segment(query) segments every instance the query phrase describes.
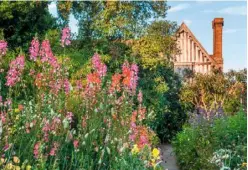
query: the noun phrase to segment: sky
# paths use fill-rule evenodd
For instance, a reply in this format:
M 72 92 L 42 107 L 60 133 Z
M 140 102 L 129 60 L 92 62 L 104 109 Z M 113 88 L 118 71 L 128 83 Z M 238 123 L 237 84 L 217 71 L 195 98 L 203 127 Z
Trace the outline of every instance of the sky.
M 212 20 L 217 17 L 221 17 L 224 18 L 223 37 L 223 47 L 224 69 L 225 72 L 231 69 L 238 70 L 245 68 L 247 68 L 247 6 L 245 1 L 179 1 L 174 1 L 169 0 L 167 5 L 171 6 L 165 19 L 166 20 L 176 21 L 179 25 L 183 22 L 188 26 L 195 36 L 207 51 L 209 54 L 213 54 L 213 39 Z M 71 15 L 69 25 L 73 33 L 78 33 L 77 27 L 78 21 Z M 49 11 L 55 16 L 57 16 L 57 12 L 55 3 L 51 3 L 49 6 Z

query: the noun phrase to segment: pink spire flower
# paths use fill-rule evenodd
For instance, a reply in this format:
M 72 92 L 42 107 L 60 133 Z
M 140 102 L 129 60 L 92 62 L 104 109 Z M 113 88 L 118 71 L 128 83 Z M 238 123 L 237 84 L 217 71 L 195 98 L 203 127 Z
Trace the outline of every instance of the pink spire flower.
M 67 46 L 71 44 L 71 39 L 70 41 L 71 37 L 70 29 L 67 25 L 67 27 L 63 28 L 62 32 L 61 43 L 62 48 L 63 47 Z
M 30 55 L 30 60 L 36 61 L 37 59 L 38 54 L 39 56 L 39 48 L 40 44 L 37 38 L 34 38 L 31 43 L 31 45 L 29 49 Z
M 6 79 L 7 79 L 6 86 L 12 87 L 13 86 L 22 79 L 20 77 L 24 69 L 25 61 L 25 59 L 23 55 L 19 55 L 15 60 L 12 60 L 9 66 L 10 66 L 10 68 L 7 74 Z
M 122 66 L 122 74 L 124 78 L 123 80 L 123 84 L 125 88 L 129 91 L 130 91 L 134 94 L 136 90 L 138 79 L 138 66 L 136 64 L 132 64 L 131 67 L 128 62 L 124 62 L 124 64 Z
M 49 40 L 43 40 L 43 42 L 42 42 L 40 51 L 41 61 L 43 63 L 47 62 L 54 68 L 58 68 L 59 66 L 57 59 L 53 54 L 52 50 L 51 49 Z
M 7 42 L 3 40 L 0 40 L 0 56 L 2 56 L 6 54 L 7 48 Z
M 107 66 L 102 62 L 101 63 L 100 55 L 96 53 L 95 53 L 92 58 L 92 63 L 93 67 L 100 76 L 100 77 L 104 77 L 106 74 L 107 70 Z

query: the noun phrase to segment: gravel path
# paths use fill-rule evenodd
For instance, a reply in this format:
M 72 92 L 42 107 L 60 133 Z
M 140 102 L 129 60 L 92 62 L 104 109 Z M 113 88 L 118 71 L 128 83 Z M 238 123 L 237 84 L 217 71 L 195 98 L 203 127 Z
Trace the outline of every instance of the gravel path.
M 162 165 L 165 169 L 166 170 L 179 170 L 178 165 L 177 167 L 175 155 L 173 152 L 171 144 L 163 144 L 162 146 L 161 144 L 159 148 L 161 149 L 162 157 L 163 157 L 162 160 L 163 158 L 162 162 L 163 161 Z

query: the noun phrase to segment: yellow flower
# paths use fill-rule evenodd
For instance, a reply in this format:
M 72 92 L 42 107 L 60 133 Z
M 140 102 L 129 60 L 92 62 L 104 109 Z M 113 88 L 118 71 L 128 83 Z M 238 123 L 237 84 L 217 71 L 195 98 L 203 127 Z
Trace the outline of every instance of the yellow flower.
M 139 149 L 136 143 L 133 147 L 132 151 L 131 149 L 132 154 L 135 154 L 139 152 Z
M 15 165 L 14 170 L 21 170 L 20 166 L 16 166 Z
M 0 160 L 0 164 L 1 166 L 4 162 L 5 164 L 5 159 L 3 158 L 1 158 Z
M 32 165 L 31 167 L 31 165 L 27 165 L 26 168 L 26 170 L 31 170 Z
M 8 170 L 12 170 L 13 168 L 13 164 L 12 163 L 8 163 L 5 168 Z
M 16 156 L 13 157 L 13 162 L 18 164 L 19 162 L 20 164 L 20 159 Z
M 152 156 L 156 159 L 160 159 L 160 156 L 159 158 L 160 154 L 160 151 L 156 148 L 154 148 L 152 152 Z
M 247 163 L 245 161 L 243 164 L 242 162 L 242 167 L 246 167 L 247 165 Z
M 17 108 L 13 111 L 15 111 L 15 113 L 19 113 L 21 111 Z

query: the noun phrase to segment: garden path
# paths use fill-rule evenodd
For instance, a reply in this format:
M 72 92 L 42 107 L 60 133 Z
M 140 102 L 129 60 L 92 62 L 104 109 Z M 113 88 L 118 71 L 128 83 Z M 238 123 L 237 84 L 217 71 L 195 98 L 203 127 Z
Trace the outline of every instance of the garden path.
M 176 158 L 174 152 L 173 154 L 172 145 L 170 144 L 163 144 L 158 147 L 161 149 L 162 159 L 163 163 L 162 161 L 162 165 L 165 169 L 166 170 L 179 170 L 179 169 L 176 163 Z

